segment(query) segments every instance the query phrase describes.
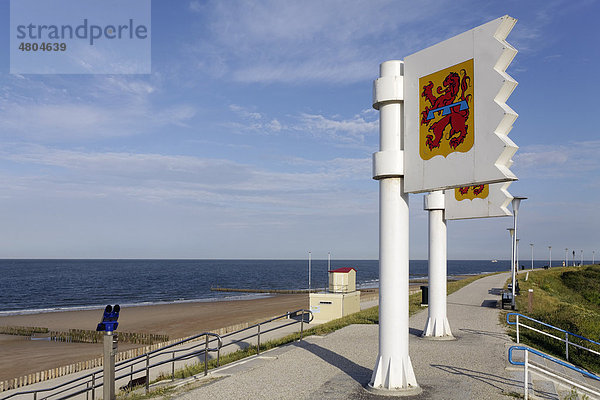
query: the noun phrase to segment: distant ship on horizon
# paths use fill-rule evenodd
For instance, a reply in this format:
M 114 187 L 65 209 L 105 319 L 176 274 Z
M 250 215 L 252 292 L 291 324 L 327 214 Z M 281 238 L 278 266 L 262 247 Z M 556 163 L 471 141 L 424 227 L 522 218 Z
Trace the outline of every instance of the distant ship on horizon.
M 499 261 L 496 259 L 491 260 L 492 263 L 496 263 Z

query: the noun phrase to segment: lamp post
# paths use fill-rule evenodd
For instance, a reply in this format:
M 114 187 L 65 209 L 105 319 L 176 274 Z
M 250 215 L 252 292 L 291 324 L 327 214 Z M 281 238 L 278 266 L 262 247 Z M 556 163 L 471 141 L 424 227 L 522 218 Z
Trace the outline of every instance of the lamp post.
M 593 250 L 592 253 L 592 264 L 595 264 L 595 250 Z
M 516 284 L 515 268 L 514 255 L 515 257 L 514 247 L 515 243 L 514 238 L 514 228 L 507 228 L 511 237 L 511 273 L 512 291 L 512 295 L 511 306 L 514 311 L 515 307 L 515 282 Z
M 581 252 L 581 261 L 580 266 L 583 266 L 583 250 L 579 251 Z
M 311 285 L 311 253 L 309 250 L 308 256 L 309 254 L 308 265 L 308 287 L 310 293 Z
M 551 268 L 551 263 L 552 259 L 551 254 L 551 250 L 552 246 L 548 246 L 549 250 L 549 268 Z
M 512 285 L 513 285 L 512 289 L 513 293 L 512 300 L 512 309 L 515 310 L 515 296 L 516 274 L 515 265 L 517 244 L 516 240 L 517 238 L 517 220 L 519 207 L 521 201 L 527 199 L 526 197 L 514 196 L 511 203 L 513 211 L 513 232 L 511 234 L 513 241 L 513 251 L 512 262 L 513 274 Z
M 534 244 L 532 243 L 530 243 L 531 249 L 531 268 L 533 271 L 534 267 Z
M 518 237 L 516 240 L 515 261 L 515 263 L 517 274 L 519 270 L 519 252 L 518 254 L 519 243 L 520 239 Z
M 568 248 L 565 248 L 565 257 L 564 266 L 567 267 L 568 267 Z
M 575 250 L 573 250 L 572 253 L 572 258 L 573 268 L 575 265 L 575 259 L 574 261 L 575 254 Z

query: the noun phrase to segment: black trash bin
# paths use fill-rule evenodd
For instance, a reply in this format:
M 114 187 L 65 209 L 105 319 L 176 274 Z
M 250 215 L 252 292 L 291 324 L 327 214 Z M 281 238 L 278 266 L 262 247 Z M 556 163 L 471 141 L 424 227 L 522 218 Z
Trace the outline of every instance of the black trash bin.
M 428 305 L 428 286 L 420 286 L 420 288 L 422 292 L 422 298 L 421 305 Z

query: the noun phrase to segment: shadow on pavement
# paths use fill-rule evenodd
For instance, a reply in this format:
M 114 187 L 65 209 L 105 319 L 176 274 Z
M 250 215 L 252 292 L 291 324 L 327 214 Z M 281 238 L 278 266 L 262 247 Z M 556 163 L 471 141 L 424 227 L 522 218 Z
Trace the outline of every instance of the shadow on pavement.
M 508 342 L 510 340 L 505 333 L 499 332 L 494 332 L 478 330 L 462 328 L 458 330 L 460 331 L 471 334 L 478 335 L 483 335 L 501 339 Z
M 489 306 L 487 304 L 487 300 L 484 300 L 480 305 L 474 304 L 469 304 L 453 302 L 447 302 L 448 305 L 455 305 L 459 306 L 472 307 L 479 308 L 484 307 L 489 308 Z M 496 302 L 496 300 L 492 300 L 495 302 Z M 491 308 L 495 308 L 497 307 L 493 307 Z
M 414 328 L 409 328 L 409 334 L 420 337 L 423 335 L 423 330 L 418 329 Z
M 505 391 L 507 386 L 509 386 L 511 390 L 517 392 L 522 389 L 522 382 L 518 380 L 503 377 L 484 372 L 476 371 L 463 368 L 446 365 L 441 365 L 431 364 L 432 367 L 437 368 L 445 372 L 455 375 L 465 376 L 489 385 L 501 391 Z
M 305 341 L 295 344 L 298 346 L 308 351 L 317 356 L 329 364 L 339 369 L 361 385 L 364 386 L 369 382 L 372 374 L 371 370 L 355 363 L 347 358 L 336 353 L 330 350 L 314 344 Z
M 481 305 L 481 307 L 497 308 L 498 304 L 498 301 L 496 300 L 484 300 Z
M 488 290 L 488 293 L 494 295 L 501 295 L 503 293 L 504 289 L 502 288 L 493 288 Z

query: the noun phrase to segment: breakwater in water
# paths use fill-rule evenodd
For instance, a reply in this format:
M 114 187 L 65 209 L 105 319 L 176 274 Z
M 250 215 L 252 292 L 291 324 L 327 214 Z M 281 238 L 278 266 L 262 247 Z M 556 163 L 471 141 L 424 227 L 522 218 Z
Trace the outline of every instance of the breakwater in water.
M 254 293 L 277 294 L 294 294 L 315 293 L 320 292 L 325 290 L 324 288 L 306 289 L 289 290 L 283 289 L 261 289 L 239 288 L 232 288 L 212 287 L 210 291 L 221 292 L 227 292 L 250 293 Z

